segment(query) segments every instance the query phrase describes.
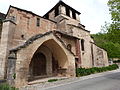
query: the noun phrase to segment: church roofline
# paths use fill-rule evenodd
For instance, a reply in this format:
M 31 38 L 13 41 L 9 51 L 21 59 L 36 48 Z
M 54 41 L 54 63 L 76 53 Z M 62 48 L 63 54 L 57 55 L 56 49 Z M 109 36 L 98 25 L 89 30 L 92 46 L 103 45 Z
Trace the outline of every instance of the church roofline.
M 60 5 L 61 5 L 65 6 L 74 11 L 80 15 L 81 13 L 76 10 L 68 5 L 62 1 L 60 0 L 53 8 L 46 13 L 43 17 L 52 11 L 57 7 Z
M 39 17 L 53 22 L 56 23 L 55 21 L 48 19 L 45 18 L 39 15 L 34 13 L 31 11 L 30 11 L 23 9 L 10 5 L 6 15 L 5 17 L 8 15 L 10 8 L 14 8 L 21 11 L 26 12 L 28 13 Z

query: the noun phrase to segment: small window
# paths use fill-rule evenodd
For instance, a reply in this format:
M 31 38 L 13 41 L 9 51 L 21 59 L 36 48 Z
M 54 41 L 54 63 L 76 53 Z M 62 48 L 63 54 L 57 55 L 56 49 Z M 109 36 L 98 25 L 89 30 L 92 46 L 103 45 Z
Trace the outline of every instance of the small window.
M 37 18 L 36 26 L 40 26 L 40 18 Z
M 55 17 L 59 15 L 59 9 L 58 6 L 55 10 Z
M 81 50 L 84 51 L 84 40 L 82 38 L 81 43 Z
M 70 12 L 69 8 L 66 7 L 66 15 L 70 17 Z
M 72 15 L 73 19 L 76 19 L 76 13 L 74 12 L 72 12 Z

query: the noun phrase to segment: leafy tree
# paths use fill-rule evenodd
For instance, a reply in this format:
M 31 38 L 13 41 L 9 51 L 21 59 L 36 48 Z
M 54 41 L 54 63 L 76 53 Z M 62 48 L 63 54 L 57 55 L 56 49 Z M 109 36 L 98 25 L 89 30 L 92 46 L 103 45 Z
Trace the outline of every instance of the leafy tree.
M 109 29 L 110 25 L 110 23 L 105 22 L 104 26 L 101 26 L 101 31 L 98 33 L 107 33 Z
M 120 0 L 109 0 L 108 3 L 110 14 L 111 12 L 112 20 L 115 22 L 119 22 L 120 24 Z
M 116 42 L 120 44 L 120 0 L 109 0 L 108 2 L 109 10 L 111 14 L 112 20 L 113 21 L 111 25 L 110 25 L 108 30 L 109 40 L 110 40 L 115 43 Z

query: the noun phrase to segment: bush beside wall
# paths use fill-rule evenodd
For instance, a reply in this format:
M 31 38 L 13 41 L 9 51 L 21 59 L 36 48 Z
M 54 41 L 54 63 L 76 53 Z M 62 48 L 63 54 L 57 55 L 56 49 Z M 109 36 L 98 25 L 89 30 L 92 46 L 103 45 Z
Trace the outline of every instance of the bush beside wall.
M 58 79 L 52 79 L 48 80 L 48 82 L 51 82 L 58 81 Z
M 84 76 L 96 73 L 100 73 L 101 72 L 114 70 L 119 68 L 117 64 L 112 64 L 114 65 L 110 65 L 105 67 L 95 67 L 86 69 L 84 68 L 78 68 L 76 69 L 76 73 L 77 77 L 82 76 Z

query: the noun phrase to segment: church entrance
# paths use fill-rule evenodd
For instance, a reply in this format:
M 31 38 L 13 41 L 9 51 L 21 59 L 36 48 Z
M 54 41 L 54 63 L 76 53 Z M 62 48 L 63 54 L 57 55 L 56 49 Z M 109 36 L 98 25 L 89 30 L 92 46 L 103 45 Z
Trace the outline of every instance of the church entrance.
M 44 77 L 46 76 L 46 58 L 44 54 L 40 52 L 36 53 L 35 53 L 33 57 L 29 66 L 30 67 L 29 71 L 30 75 L 30 80 Z
M 67 64 L 67 59 L 66 55 L 59 45 L 53 40 L 49 40 L 45 42 L 36 50 L 36 51 L 31 59 L 31 61 L 29 65 L 28 81 L 32 81 L 38 79 L 49 77 L 56 76 L 65 76 L 67 72 L 66 73 L 67 68 L 66 70 Z
M 61 77 L 70 77 L 75 76 L 75 58 L 73 54 L 67 50 L 63 43 L 56 38 L 52 33 L 46 35 L 41 37 L 41 33 L 39 38 L 38 35 L 33 38 L 35 39 L 30 38 L 23 46 L 21 46 L 18 48 L 10 52 L 9 56 L 8 61 L 10 60 L 11 61 L 12 59 L 12 64 L 14 60 L 15 61 L 15 65 L 9 66 L 8 69 L 7 76 L 7 80 L 10 84 L 14 84 L 17 87 L 26 86 L 24 85 L 35 83 L 37 79 L 38 82 L 41 78 L 56 77 L 54 76 Z M 13 76 L 15 73 L 16 75 L 15 79 L 13 79 Z M 30 41 L 33 40 L 32 42 Z M 19 51 L 16 51 L 17 50 Z
M 34 55 L 31 63 L 33 65 L 31 65 L 33 70 L 34 71 L 32 71 L 34 76 L 46 75 L 46 60 L 45 55 L 41 53 L 38 53 Z

